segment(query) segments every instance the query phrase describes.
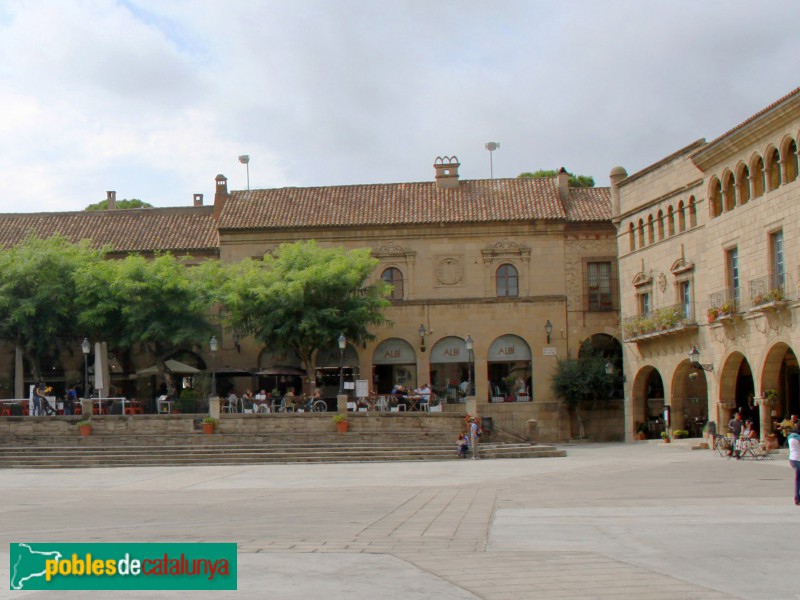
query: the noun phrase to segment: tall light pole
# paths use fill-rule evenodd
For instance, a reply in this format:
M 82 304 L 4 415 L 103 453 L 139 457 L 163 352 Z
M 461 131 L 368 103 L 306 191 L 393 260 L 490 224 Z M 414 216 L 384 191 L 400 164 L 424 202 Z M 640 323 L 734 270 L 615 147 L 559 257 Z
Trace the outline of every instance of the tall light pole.
M 474 395 L 474 389 L 472 373 L 473 353 L 473 340 L 469 334 L 468 334 L 465 340 L 466 349 L 468 350 L 468 374 L 469 387 L 470 395 Z
M 250 191 L 249 170 L 249 163 L 250 159 L 249 155 L 240 155 L 238 158 L 239 162 L 246 166 L 247 180 L 247 190 Z
M 91 347 L 88 338 L 84 338 L 81 344 L 81 349 L 84 355 L 84 361 L 85 365 L 84 374 L 83 397 L 85 399 L 87 399 L 88 384 L 88 356 L 90 352 Z
M 339 396 L 344 394 L 343 370 L 344 362 L 343 358 L 344 356 L 344 352 L 346 345 L 346 338 L 342 332 L 338 338 L 338 344 L 340 352 L 339 371 Z
M 213 398 L 217 397 L 217 393 L 215 371 L 215 355 L 218 349 L 218 341 L 214 335 L 210 340 L 209 345 L 212 356 L 212 372 L 211 393 L 211 397 Z
M 485 144 L 485 148 L 489 151 L 490 155 L 490 179 L 493 179 L 493 152 L 500 147 L 500 144 L 496 142 L 489 142 Z

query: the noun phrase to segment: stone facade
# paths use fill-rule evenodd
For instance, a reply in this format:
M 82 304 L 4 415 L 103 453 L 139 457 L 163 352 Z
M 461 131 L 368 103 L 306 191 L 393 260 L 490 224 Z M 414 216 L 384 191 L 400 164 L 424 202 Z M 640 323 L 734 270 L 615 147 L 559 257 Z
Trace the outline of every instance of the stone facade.
M 737 409 L 754 420 L 762 438 L 773 430 L 773 420 L 799 411 L 800 373 L 794 349 L 800 345 L 800 332 L 792 325 L 799 316 L 797 279 L 800 254 L 795 241 L 800 221 L 797 142 L 800 131 L 800 90 L 796 90 L 712 142 L 699 141 L 631 176 L 616 167 L 611 174 L 619 257 L 621 311 L 624 345 L 626 437 L 631 440 L 642 422 L 654 434 L 665 424 L 656 422 L 669 406 L 671 429 L 695 429 L 706 420 L 715 422 L 719 433 L 727 433 L 727 423 Z M 700 360 L 691 361 L 690 350 L 700 350 Z

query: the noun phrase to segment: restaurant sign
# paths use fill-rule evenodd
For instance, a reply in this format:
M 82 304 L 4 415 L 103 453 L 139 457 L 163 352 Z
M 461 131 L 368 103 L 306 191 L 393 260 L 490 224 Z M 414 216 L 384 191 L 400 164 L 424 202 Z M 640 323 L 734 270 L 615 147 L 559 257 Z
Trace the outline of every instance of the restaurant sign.
M 377 347 L 373 355 L 373 364 L 377 365 L 398 364 L 416 364 L 416 355 L 412 346 L 404 340 L 397 338 L 392 338 L 383 341 Z
M 488 362 L 505 362 L 528 361 L 532 360 L 532 354 L 529 346 L 523 339 L 515 335 L 505 335 L 496 339 L 490 346 L 487 358 Z
M 458 337 L 452 336 L 441 340 L 431 349 L 430 360 L 431 364 L 452 363 L 468 363 L 470 359 L 464 340 Z

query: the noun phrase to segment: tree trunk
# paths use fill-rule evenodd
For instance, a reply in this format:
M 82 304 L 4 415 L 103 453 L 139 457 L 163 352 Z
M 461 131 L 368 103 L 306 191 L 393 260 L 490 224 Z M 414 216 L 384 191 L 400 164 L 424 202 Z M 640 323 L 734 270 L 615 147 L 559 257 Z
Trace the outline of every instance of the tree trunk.
M 579 439 L 585 438 L 585 432 L 580 413 L 580 404 L 578 401 L 575 405 L 574 410 L 578 427 L 578 435 Z

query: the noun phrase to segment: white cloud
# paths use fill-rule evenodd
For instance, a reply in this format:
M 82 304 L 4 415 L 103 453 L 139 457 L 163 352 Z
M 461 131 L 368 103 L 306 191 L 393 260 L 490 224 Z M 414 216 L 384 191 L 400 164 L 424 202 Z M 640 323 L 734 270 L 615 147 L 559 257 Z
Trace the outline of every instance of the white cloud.
M 512 178 L 522 171 L 563 166 L 606 183 L 608 170 L 617 163 L 634 172 L 700 137 L 713 138 L 797 86 L 790 57 L 798 55 L 800 40 L 793 30 L 800 16 L 800 3 L 775 0 L 766 8 L 741 0 L 722 3 L 613 1 L 470 1 L 379 3 L 362 0 L 237 1 L 229 3 L 184 0 L 0 1 L 0 175 L 6 183 L 0 211 L 79 209 L 115 188 L 120 198 L 139 197 L 158 205 L 190 204 L 192 192 L 212 193 L 215 174 L 226 173 L 233 189 L 245 187 L 245 169 L 235 158 L 249 153 L 252 187 L 431 180 L 436 155 L 458 153 L 464 178 L 488 177 L 487 140 L 499 141 L 502 148 L 495 153 L 495 176 Z

